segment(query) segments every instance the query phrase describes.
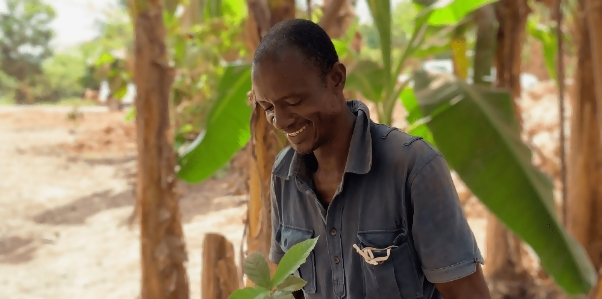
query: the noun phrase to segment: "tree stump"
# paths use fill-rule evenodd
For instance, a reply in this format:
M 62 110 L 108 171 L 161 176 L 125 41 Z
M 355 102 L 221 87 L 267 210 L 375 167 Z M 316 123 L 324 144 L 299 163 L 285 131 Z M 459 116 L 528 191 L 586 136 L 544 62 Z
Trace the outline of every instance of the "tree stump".
M 227 299 L 229 295 L 239 288 L 241 284 L 238 277 L 237 267 L 235 263 L 234 247 L 232 243 L 227 240 L 223 235 L 219 234 L 210 233 L 205 235 L 203 247 L 202 268 L 202 279 L 201 283 L 202 293 L 202 299 Z

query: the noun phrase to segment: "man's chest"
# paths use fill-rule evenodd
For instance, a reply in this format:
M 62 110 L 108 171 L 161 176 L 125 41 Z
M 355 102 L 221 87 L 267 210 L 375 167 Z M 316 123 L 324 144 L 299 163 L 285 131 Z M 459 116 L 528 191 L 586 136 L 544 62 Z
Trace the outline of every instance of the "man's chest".
M 312 294 L 334 294 L 341 298 L 371 298 L 356 295 L 361 294 L 371 294 L 394 295 L 386 298 L 416 298 L 417 294 L 422 292 L 423 279 L 408 228 L 405 191 L 401 183 L 394 184 L 383 179 L 376 180 L 366 176 L 358 176 L 348 175 L 337 189 L 329 206 L 325 208 L 318 199 L 311 185 L 297 178 L 291 178 L 283 185 L 280 210 L 281 218 L 280 241 L 282 247 L 285 252 L 293 245 L 310 238 L 319 237 L 317 245 L 305 264 L 300 268 L 298 274 L 309 282 L 304 289 L 309 298 L 313 298 Z M 374 258 L 386 258 L 385 262 L 377 265 L 370 264 L 370 256 Z M 410 292 L 413 297 L 406 297 Z M 405 292 L 404 297 L 398 297 Z

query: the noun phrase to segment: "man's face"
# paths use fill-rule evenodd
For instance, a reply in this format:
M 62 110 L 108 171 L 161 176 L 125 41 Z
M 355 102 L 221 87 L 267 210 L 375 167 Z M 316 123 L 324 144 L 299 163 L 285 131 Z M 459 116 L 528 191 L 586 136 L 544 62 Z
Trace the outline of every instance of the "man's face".
M 263 59 L 255 64 L 252 75 L 253 87 L 258 104 L 265 108 L 267 120 L 272 123 L 274 127 L 284 132 L 294 150 L 301 154 L 309 154 L 336 136 L 336 125 L 346 107 L 342 93 L 345 80 L 345 67 L 338 62 L 326 77 L 326 82 L 322 81 L 320 69 L 304 61 L 300 53 L 294 49 L 288 49 L 281 53 L 281 58 L 276 61 L 270 58 Z

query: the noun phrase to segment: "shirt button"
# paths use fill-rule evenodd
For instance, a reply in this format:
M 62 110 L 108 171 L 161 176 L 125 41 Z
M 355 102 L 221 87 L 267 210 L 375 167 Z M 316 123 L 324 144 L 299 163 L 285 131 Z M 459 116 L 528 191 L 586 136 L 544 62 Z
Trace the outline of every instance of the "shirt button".
M 330 234 L 333 236 L 335 236 L 337 233 L 336 228 L 335 230 L 334 228 L 330 230 Z
M 338 256 L 335 256 L 333 259 L 334 263 L 337 264 L 341 261 L 340 260 Z

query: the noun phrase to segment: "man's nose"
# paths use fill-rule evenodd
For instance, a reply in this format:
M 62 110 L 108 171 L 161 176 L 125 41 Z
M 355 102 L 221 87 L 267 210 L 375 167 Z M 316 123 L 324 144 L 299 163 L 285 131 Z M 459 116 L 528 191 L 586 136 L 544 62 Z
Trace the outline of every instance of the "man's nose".
M 284 130 L 286 129 L 294 123 L 294 118 L 293 118 L 291 113 L 285 110 L 287 109 L 278 108 L 274 107 L 274 112 L 272 116 L 272 123 L 274 127 L 280 130 Z

